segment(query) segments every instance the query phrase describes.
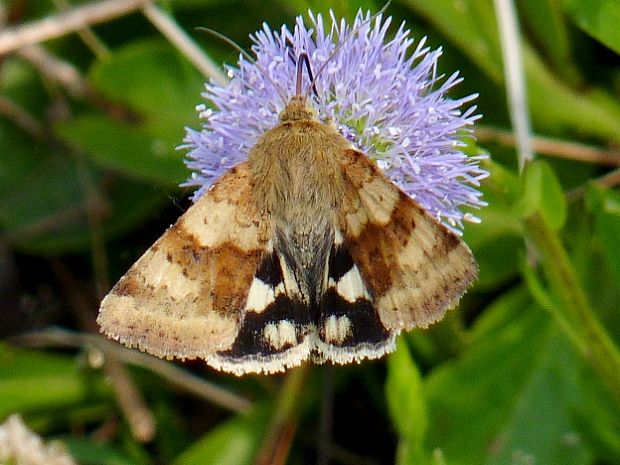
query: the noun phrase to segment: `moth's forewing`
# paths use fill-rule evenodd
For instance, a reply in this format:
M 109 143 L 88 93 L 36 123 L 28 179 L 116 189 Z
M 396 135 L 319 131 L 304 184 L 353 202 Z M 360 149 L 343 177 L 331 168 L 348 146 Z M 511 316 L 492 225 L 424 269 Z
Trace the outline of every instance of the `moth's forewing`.
M 98 322 L 106 335 L 130 347 L 135 347 L 160 357 L 205 358 L 216 352 L 230 347 L 238 333 L 250 286 L 267 242 L 268 220 L 258 212 L 251 193 L 251 178 L 247 163 L 242 163 L 227 173 L 148 249 L 114 287 L 102 302 Z
M 370 291 L 382 322 L 387 329 L 398 332 L 416 327 L 425 327 L 442 318 L 447 309 L 455 305 L 477 276 L 477 265 L 469 248 L 457 235 L 442 224 L 396 186 L 362 153 L 349 149 L 342 154 L 342 169 L 348 184 L 347 196 L 340 213 L 340 227 L 353 259 Z

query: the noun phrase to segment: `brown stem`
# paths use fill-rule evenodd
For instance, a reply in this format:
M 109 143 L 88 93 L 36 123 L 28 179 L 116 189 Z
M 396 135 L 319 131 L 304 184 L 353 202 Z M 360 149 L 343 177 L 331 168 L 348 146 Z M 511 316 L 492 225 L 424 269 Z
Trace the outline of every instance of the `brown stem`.
M 6 97 L 0 95 L 0 116 L 3 116 L 14 123 L 25 132 L 37 140 L 44 140 L 47 133 L 41 124 L 24 109 L 13 101 Z
M 107 357 L 104 368 L 112 383 L 120 409 L 127 420 L 133 435 L 138 441 L 147 442 L 153 439 L 155 432 L 155 420 L 126 369 L 114 357 Z M 94 305 L 82 290 L 80 285 L 66 266 L 58 260 L 52 260 L 51 266 L 73 310 L 79 325 L 88 332 L 98 332 L 93 311 Z
M 609 187 L 613 187 L 620 184 L 620 168 L 612 171 L 598 178 L 591 181 L 592 182 L 604 186 Z M 580 186 L 571 190 L 566 193 L 566 197 L 568 201 L 572 202 L 577 200 L 583 197 L 585 193 L 587 184 L 584 186 Z
M 620 166 L 620 152 L 611 150 L 607 150 L 582 144 L 538 136 L 534 136 L 531 140 L 533 149 L 537 152 L 545 155 L 591 163 L 613 166 Z M 475 133 L 477 140 L 483 142 L 493 142 L 514 148 L 516 143 L 514 134 L 510 131 L 489 127 L 480 126 L 476 128 Z
M 255 464 L 260 465 L 284 465 L 289 452 L 297 425 L 300 401 L 303 391 L 304 383 L 308 374 L 308 365 L 306 364 L 291 370 L 290 370 L 282 387 L 274 415 L 260 450 L 255 460 Z
M 21 335 L 10 339 L 16 343 L 27 345 L 33 347 L 94 347 L 100 350 L 108 357 L 112 357 L 126 364 L 137 366 L 153 372 L 173 385 L 230 411 L 242 413 L 247 412 L 252 406 L 249 400 L 205 380 L 175 365 L 142 352 L 127 348 L 102 336 L 95 334 L 71 332 L 67 330 L 54 328 Z
M 18 54 L 38 69 L 45 77 L 62 85 L 69 93 L 72 97 L 83 97 L 88 92 L 88 84 L 76 67 L 71 64 L 56 57 L 47 51 L 40 45 L 32 45 L 18 49 Z
M 68 11 L 64 12 L 0 32 L 0 55 L 6 54 L 19 48 L 62 36 L 82 29 L 87 26 L 107 21 L 122 16 L 138 9 L 148 2 L 146 0 L 104 0 L 97 2 L 75 7 Z

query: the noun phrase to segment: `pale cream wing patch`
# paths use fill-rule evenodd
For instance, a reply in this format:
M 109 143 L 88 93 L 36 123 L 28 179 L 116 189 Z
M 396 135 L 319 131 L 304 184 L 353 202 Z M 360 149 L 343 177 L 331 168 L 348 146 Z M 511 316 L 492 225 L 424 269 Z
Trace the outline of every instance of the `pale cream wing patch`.
M 102 302 L 98 319 L 101 331 L 110 337 L 130 347 L 136 347 L 159 357 L 206 358 L 216 352 L 229 348 L 237 336 L 251 283 L 268 240 L 269 221 L 259 213 L 255 201 L 250 173 L 247 163 L 242 163 L 229 171 L 147 250 L 113 288 Z
M 442 318 L 447 309 L 455 305 L 477 275 L 477 265 L 469 248 L 458 236 L 443 225 L 397 187 L 362 153 L 348 149 L 341 154 L 341 167 L 346 186 L 346 193 L 339 210 L 339 221 L 346 244 L 369 290 L 382 322 L 387 329 L 397 331 L 426 326 Z

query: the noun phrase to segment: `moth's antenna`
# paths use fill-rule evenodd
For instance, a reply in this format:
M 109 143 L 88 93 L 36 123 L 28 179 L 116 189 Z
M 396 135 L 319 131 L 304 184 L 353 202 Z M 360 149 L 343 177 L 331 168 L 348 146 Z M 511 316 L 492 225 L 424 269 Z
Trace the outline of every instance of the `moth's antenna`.
M 295 64 L 297 63 L 297 59 L 295 57 L 293 48 L 292 44 L 288 43 L 286 45 L 288 56 L 292 63 Z
M 288 104 L 286 97 L 281 93 L 280 89 L 265 70 L 259 65 L 253 57 L 234 41 L 226 36 L 216 31 L 209 28 L 203 27 L 199 27 L 196 29 L 205 32 L 214 36 L 227 44 L 236 50 L 240 53 L 251 63 L 255 66 L 272 85 L 282 100 L 284 105 Z
M 311 82 L 314 83 L 314 79 L 308 54 L 305 52 L 301 52 L 297 59 L 296 66 L 296 95 L 301 97 L 302 93 L 302 84 L 303 64 L 305 63 L 308 76 Z M 314 94 L 318 97 L 318 93 L 314 84 L 310 87 L 313 89 Z
M 376 13 L 366 20 L 362 22 L 359 26 L 349 32 L 344 39 L 340 41 L 324 63 L 318 70 L 313 80 L 312 78 L 310 84 L 309 89 L 316 89 L 315 85 L 317 80 L 323 71 L 330 62 L 340 50 L 344 44 L 345 44 L 353 37 L 358 33 L 361 28 L 375 20 L 379 16 L 383 14 L 391 3 L 391 0 L 388 0 L 383 7 L 376 12 Z M 308 90 L 306 92 L 306 98 L 308 95 Z

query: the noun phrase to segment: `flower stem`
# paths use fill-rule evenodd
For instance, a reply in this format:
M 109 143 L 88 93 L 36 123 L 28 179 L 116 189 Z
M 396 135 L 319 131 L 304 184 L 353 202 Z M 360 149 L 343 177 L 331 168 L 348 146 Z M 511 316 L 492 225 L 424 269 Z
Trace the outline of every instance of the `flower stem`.
M 528 236 L 540 254 L 543 270 L 551 289 L 563 307 L 558 309 L 565 324 L 569 326 L 572 334 L 579 335 L 580 344 L 571 338 L 574 346 L 599 375 L 601 379 L 618 402 L 620 402 L 620 352 L 598 320 L 579 281 L 577 274 L 558 235 L 551 229 L 543 217 L 537 213 L 525 220 L 525 224 Z
M 286 463 L 286 459 L 296 430 L 301 400 L 304 394 L 309 370 L 307 363 L 289 371 L 282 386 L 273 416 L 263 443 L 254 462 L 258 465 L 277 465 Z

